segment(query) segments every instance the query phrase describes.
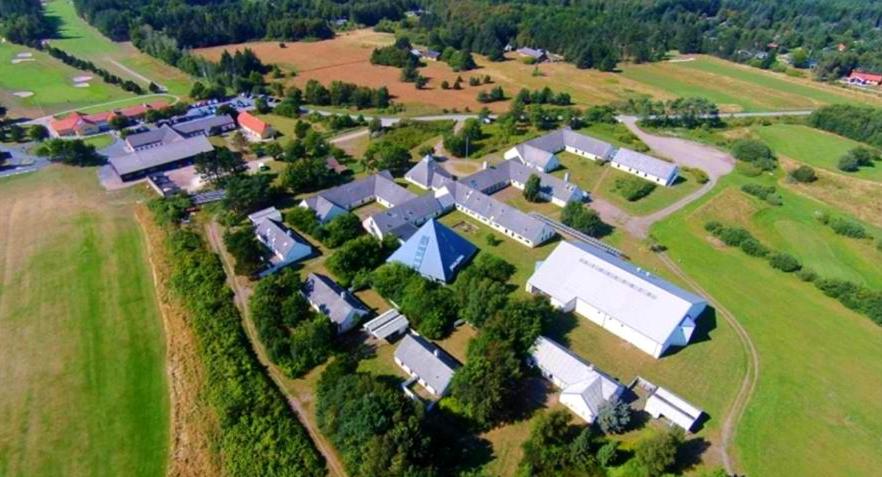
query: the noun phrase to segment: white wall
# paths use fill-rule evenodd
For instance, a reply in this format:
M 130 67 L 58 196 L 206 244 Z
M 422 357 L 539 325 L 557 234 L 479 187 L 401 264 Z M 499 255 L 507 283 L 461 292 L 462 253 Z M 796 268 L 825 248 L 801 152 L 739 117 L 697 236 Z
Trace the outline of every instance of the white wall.
M 575 312 L 580 315 L 588 319 L 599 326 L 634 345 L 639 349 L 656 358 L 657 358 L 663 353 L 665 346 L 647 337 L 636 330 L 590 305 L 582 300 L 576 299 Z

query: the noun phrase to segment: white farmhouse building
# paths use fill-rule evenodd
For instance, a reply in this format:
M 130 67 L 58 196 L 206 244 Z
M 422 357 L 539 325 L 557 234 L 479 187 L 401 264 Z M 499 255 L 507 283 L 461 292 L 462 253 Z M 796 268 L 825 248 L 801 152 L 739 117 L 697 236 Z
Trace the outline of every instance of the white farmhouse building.
M 619 383 L 582 360 L 561 345 L 547 338 L 539 336 L 530 351 L 529 363 L 538 368 L 544 377 L 552 382 L 557 388 L 561 389 L 560 402 L 589 424 L 593 422 L 603 404 L 621 396 L 623 388 Z
M 703 413 L 702 411 L 666 389 L 657 386 L 647 399 L 644 410 L 654 418 L 664 417 L 674 424 L 682 428 L 687 432 L 691 432 L 696 423 Z
M 561 242 L 545 261 L 539 263 L 526 286 L 527 292 L 548 297 L 552 305 L 566 311 L 573 311 L 616 335 L 657 359 L 671 346 L 686 346 L 695 330 L 697 318 L 708 305 L 704 299 L 683 290 L 599 247 L 583 243 Z

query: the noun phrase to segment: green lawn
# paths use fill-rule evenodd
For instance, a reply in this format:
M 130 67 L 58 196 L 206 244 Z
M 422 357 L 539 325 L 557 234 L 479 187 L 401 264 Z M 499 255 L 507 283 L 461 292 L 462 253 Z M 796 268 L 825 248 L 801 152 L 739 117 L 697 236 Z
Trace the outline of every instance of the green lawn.
M 85 143 L 92 145 L 98 150 L 106 147 L 110 145 L 114 142 L 115 138 L 112 134 L 102 134 L 101 135 L 95 136 L 90 137 L 84 140 Z
M 166 87 L 172 94 L 184 96 L 188 94 L 193 81 L 188 75 L 149 56 L 140 52 L 130 44 L 115 42 L 104 36 L 100 32 L 78 16 L 72 2 L 68 0 L 53 0 L 46 3 L 46 15 L 57 22 L 59 26 L 59 38 L 51 41 L 53 45 L 80 58 L 87 59 L 123 78 L 133 80 L 145 87 L 148 83 L 138 76 L 130 73 L 126 68 L 131 69 L 136 73 Z M 122 64 L 125 68 L 121 68 L 117 63 Z
M 80 88 L 74 87 L 73 78 L 83 75 L 96 76 L 91 73 L 85 73 L 68 66 L 42 52 L 18 45 L 7 43 L 0 43 L 0 97 L 5 105 L 10 108 L 10 113 L 31 116 L 43 115 L 133 96 L 129 93 L 105 83 L 97 77 L 90 81 L 88 87 Z M 12 64 L 12 60 L 20 53 L 30 53 L 34 61 L 28 61 Z M 13 95 L 17 92 L 34 92 L 33 96 L 22 98 Z
M 169 435 L 169 408 L 163 333 L 146 255 L 144 238 L 132 214 L 133 193 L 108 193 L 98 187 L 94 170 L 53 166 L 47 170 L 0 181 L 0 281 L 0 374 L 3 378 L 3 391 L 0 395 L 0 476 L 102 476 L 121 475 L 159 477 L 165 474 Z
M 729 223 L 740 223 L 771 244 L 792 251 L 809 266 L 830 275 L 861 277 L 865 283 L 880 285 L 882 269 L 875 265 L 882 261 L 882 254 L 869 252 L 845 238 L 833 237 L 822 227 L 807 219 L 821 204 L 798 198 L 785 189 L 783 207 L 773 209 L 736 189 L 748 179 L 736 174 L 725 177 L 716 191 L 654 227 L 651 233 L 669 248 L 669 254 L 715 298 L 724 304 L 747 330 L 760 354 L 759 384 L 736 433 L 735 456 L 746 475 L 877 475 L 882 462 L 878 449 L 882 436 L 882 329 L 863 316 L 856 314 L 795 277 L 773 270 L 765 261 L 716 244 L 702 228 L 705 220 L 716 219 Z M 864 264 L 856 267 L 862 256 Z
M 755 126 L 750 129 L 772 148 L 777 154 L 786 156 L 813 166 L 840 173 L 844 175 L 879 181 L 882 181 L 882 163 L 877 163 L 875 167 L 865 167 L 854 173 L 841 172 L 836 166 L 840 157 L 853 148 L 866 145 L 850 139 L 806 126 L 790 124 L 774 124 L 769 126 Z

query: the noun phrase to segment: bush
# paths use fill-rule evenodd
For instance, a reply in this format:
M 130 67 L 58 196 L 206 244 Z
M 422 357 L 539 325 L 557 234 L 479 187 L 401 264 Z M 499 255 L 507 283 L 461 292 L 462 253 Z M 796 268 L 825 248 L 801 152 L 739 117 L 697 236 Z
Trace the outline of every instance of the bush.
M 738 160 L 753 165 L 763 171 L 769 171 L 774 170 L 777 166 L 777 160 L 771 150 L 767 145 L 760 141 L 752 139 L 739 139 L 733 144 L 732 149 L 733 156 Z
M 631 415 L 631 410 L 629 406 L 621 400 L 615 398 L 600 405 L 597 416 L 595 421 L 602 431 L 607 434 L 618 434 L 625 431 L 630 421 Z
M 718 221 L 713 220 L 705 223 L 704 227 L 706 231 L 713 233 L 715 233 L 722 228 L 723 228 L 723 225 Z
M 859 223 L 843 217 L 837 217 L 830 220 L 828 224 L 836 234 L 858 239 L 862 239 L 868 237 L 868 234 L 865 228 Z
M 627 200 L 633 202 L 647 196 L 656 189 L 656 184 L 637 178 L 632 178 L 616 178 L 614 185 L 614 190 Z
M 612 233 L 613 227 L 603 222 L 597 212 L 592 209 L 585 207 L 581 202 L 569 202 L 564 208 L 561 215 L 561 222 L 566 225 L 594 238 L 600 238 Z
M 856 172 L 862 167 L 872 167 L 874 162 L 880 160 L 880 155 L 878 151 L 864 147 L 858 147 L 849 151 L 839 159 L 838 168 L 843 171 L 850 172 Z
M 780 195 L 776 194 L 776 188 L 773 186 L 766 186 L 754 183 L 749 183 L 742 186 L 741 190 L 749 194 L 760 198 L 772 205 L 778 206 L 782 204 L 783 200 Z
M 813 269 L 807 268 L 802 268 L 796 272 L 796 276 L 801 280 L 807 282 L 814 282 L 818 277 L 817 273 L 812 270 Z
M 790 172 L 789 176 L 797 182 L 802 183 L 809 183 L 813 182 L 817 180 L 817 176 L 815 170 L 809 166 L 803 165 L 794 170 Z
M 769 262 L 772 267 L 787 273 L 795 272 L 801 268 L 800 262 L 793 256 L 784 252 L 775 252 L 769 257 Z
M 740 246 L 742 242 L 753 238 L 752 234 L 743 228 L 735 227 L 723 227 L 718 230 L 716 235 L 728 246 Z
M 769 254 L 770 250 L 760 242 L 754 238 L 747 238 L 740 243 L 741 250 L 751 256 L 764 257 Z

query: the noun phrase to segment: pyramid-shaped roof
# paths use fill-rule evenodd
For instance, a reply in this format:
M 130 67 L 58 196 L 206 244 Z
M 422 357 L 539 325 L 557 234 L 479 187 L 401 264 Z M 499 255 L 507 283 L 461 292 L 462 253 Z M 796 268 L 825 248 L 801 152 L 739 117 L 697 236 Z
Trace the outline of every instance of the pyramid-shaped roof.
M 389 257 L 388 262 L 398 262 L 415 270 L 422 275 L 436 281 L 450 282 L 454 277 L 458 269 L 468 261 L 478 250 L 475 246 L 444 225 L 430 219 L 417 230 L 404 244 Z

